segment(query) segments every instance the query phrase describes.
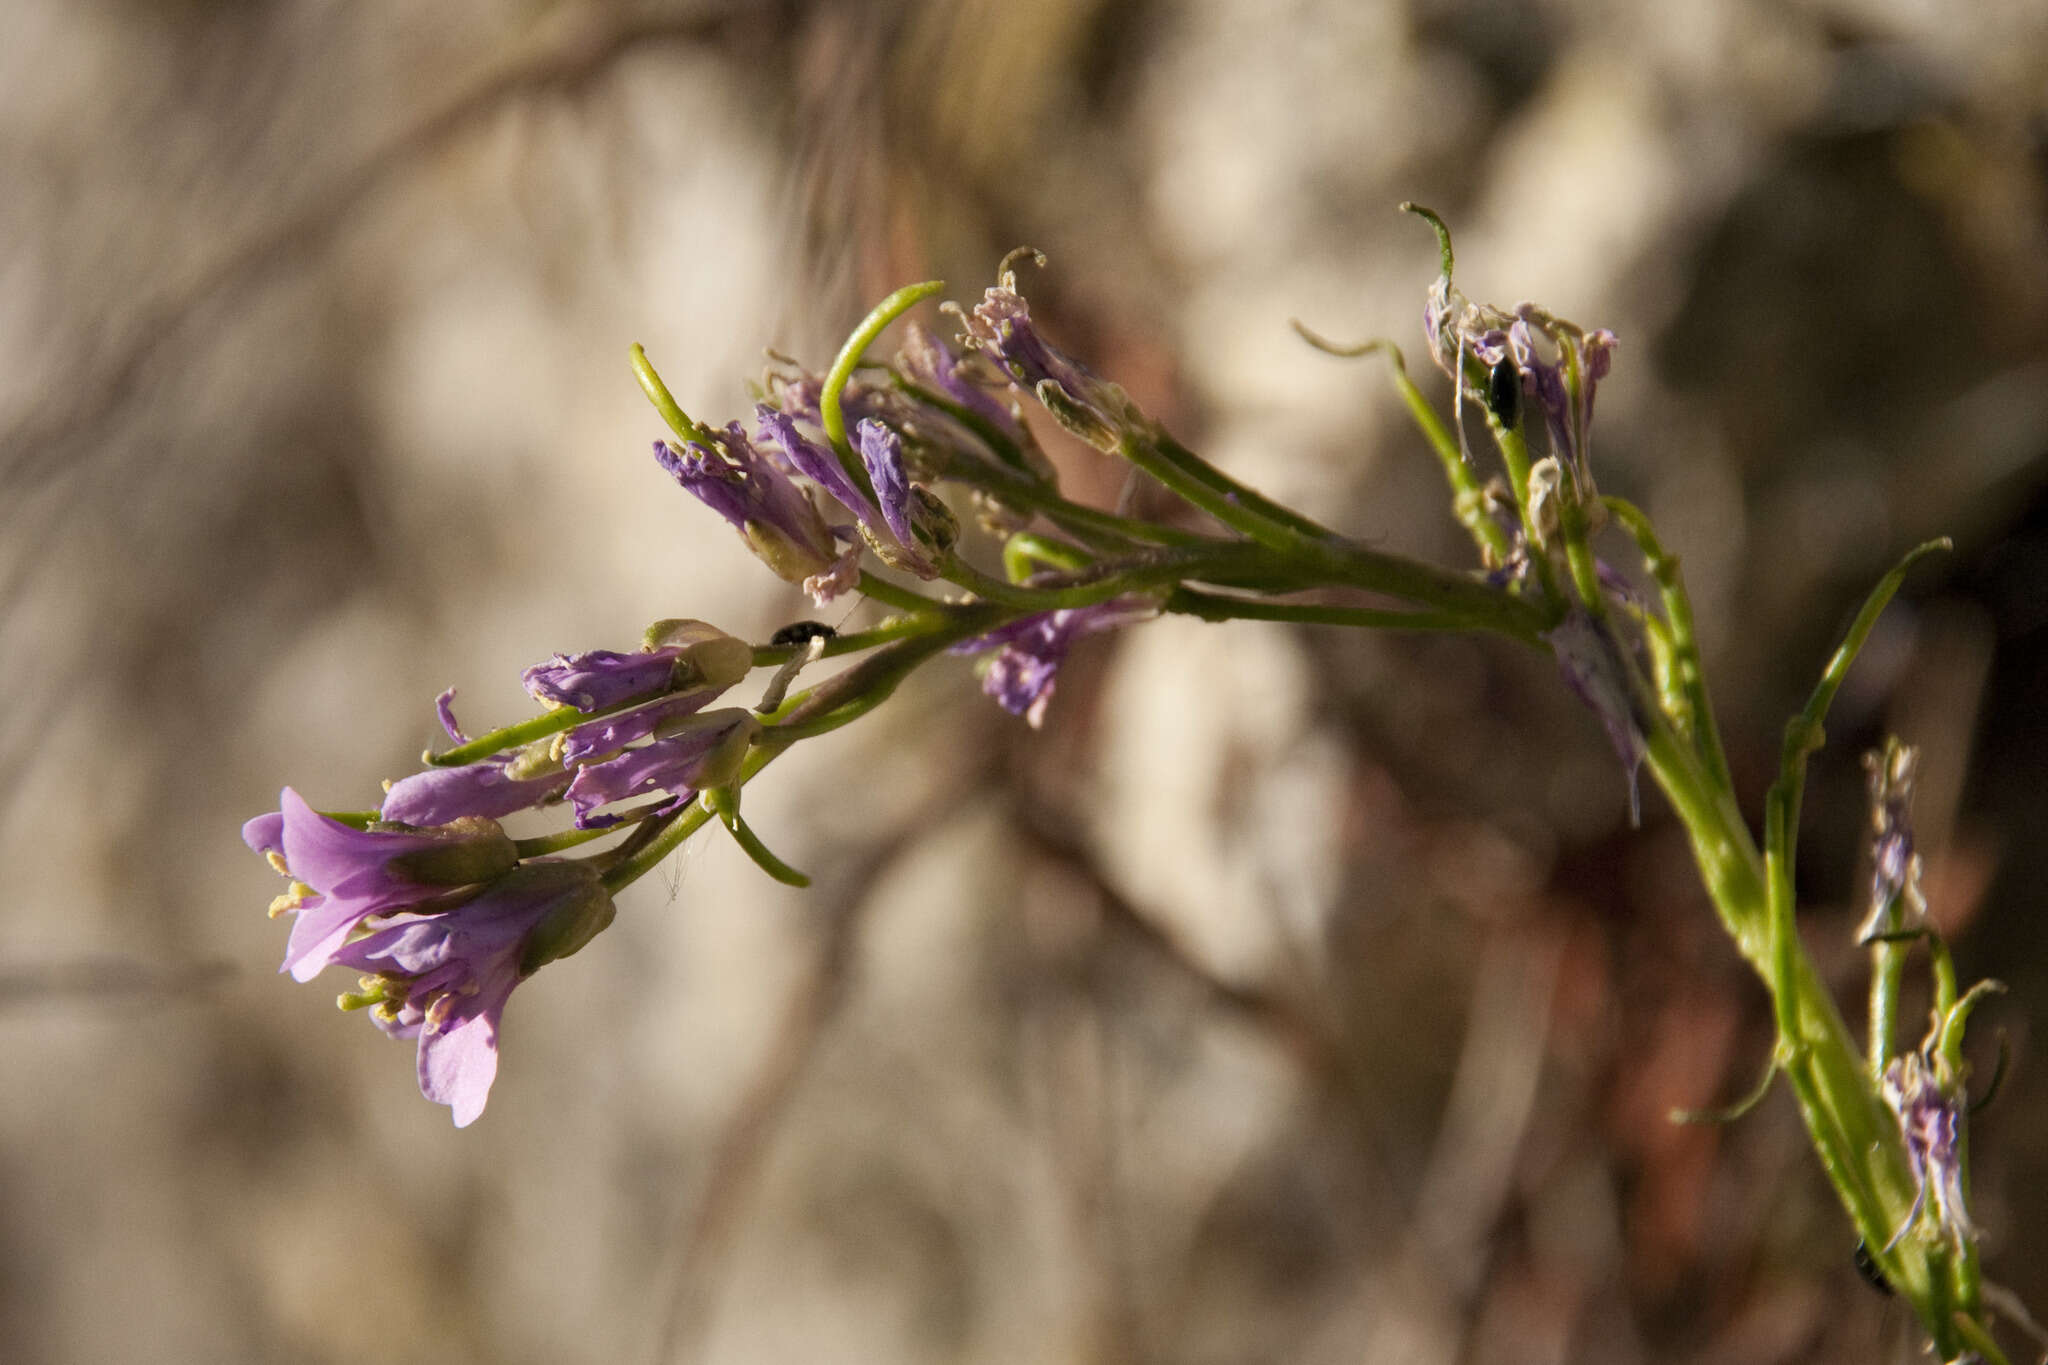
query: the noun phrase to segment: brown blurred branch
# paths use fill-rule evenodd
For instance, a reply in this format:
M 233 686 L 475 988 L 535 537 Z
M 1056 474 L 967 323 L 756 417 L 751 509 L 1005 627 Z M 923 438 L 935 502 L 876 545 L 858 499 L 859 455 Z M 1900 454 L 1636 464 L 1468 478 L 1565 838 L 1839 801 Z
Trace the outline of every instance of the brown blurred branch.
M 659 1340 L 655 1362 L 695 1357 L 709 1327 L 714 1298 L 724 1279 L 719 1270 L 736 1226 L 754 1192 L 773 1137 L 787 1111 L 810 1060 L 849 995 L 860 936 L 874 898 L 869 894 L 873 882 L 903 844 L 900 839 L 851 878 L 826 910 L 814 966 L 786 1001 L 772 1043 L 714 1144 L 701 1193 L 687 1214 L 668 1315 Z
M 814 966 L 791 992 L 765 1055 L 715 1140 L 700 1194 L 683 1214 L 671 1301 L 653 1359 L 659 1364 L 699 1355 L 723 1277 L 721 1270 L 739 1220 L 756 1189 L 762 1165 L 813 1055 L 850 995 L 861 935 L 875 901 L 872 890 L 876 882 L 914 843 L 929 838 L 933 828 L 989 775 L 987 763 L 966 767 L 957 778 L 902 821 L 896 832 L 876 845 L 837 882 L 825 907 Z
M 0 964 L 0 1010 L 65 1001 L 165 1003 L 190 999 L 199 993 L 213 991 L 235 976 L 237 967 L 223 959 L 204 960 L 171 968 L 134 959 L 106 957 L 84 958 L 38 964 Z
M 1096 858 L 1076 832 L 1062 825 L 1043 802 L 1020 803 L 1011 815 L 1025 846 L 1040 856 L 1058 860 L 1087 881 L 1109 921 L 1121 933 L 1197 985 L 1214 1008 L 1278 1042 L 1308 1073 L 1320 1080 L 1341 1083 L 1346 1073 L 1343 1043 L 1299 1004 L 1277 993 L 1231 982 L 1217 975 L 1178 935 L 1129 901 L 1109 881 Z
M 759 23 L 763 7 L 735 6 L 705 13 L 623 16 L 611 6 L 595 4 L 578 9 L 526 48 L 513 54 L 314 193 L 295 210 L 252 232 L 185 283 L 136 308 L 104 361 L 80 367 L 80 373 L 0 436 L 0 474 L 16 489 L 64 470 L 76 454 L 87 459 L 142 384 L 152 363 L 175 346 L 209 306 L 239 290 L 257 288 L 295 261 L 321 250 L 346 228 L 378 192 L 408 167 L 518 100 L 552 91 L 577 92 L 635 50 L 662 43 L 705 44 L 723 40 L 747 18 Z

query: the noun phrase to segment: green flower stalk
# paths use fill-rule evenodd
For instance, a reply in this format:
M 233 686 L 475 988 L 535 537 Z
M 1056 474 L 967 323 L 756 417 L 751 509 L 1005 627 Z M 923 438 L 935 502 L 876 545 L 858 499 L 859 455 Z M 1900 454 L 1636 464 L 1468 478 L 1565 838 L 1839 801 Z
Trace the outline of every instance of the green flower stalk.
M 1914 752 L 1895 740 L 1870 760 L 1873 876 L 1860 938 L 1873 955 L 1868 1038 L 1859 1046 L 1802 946 L 1796 925 L 1794 846 L 1808 758 L 1822 745 L 1827 711 L 1870 631 L 1912 565 L 1947 542 L 1918 546 L 1876 585 L 1784 735 L 1780 768 L 1755 831 L 1740 808 L 1720 739 L 1683 574 L 1642 510 L 1597 491 L 1590 451 L 1596 389 L 1610 373 L 1617 340 L 1536 307 L 1474 304 L 1454 284 L 1450 232 L 1433 212 L 1406 204 L 1437 231 L 1443 265 L 1424 306 L 1424 340 L 1453 385 L 1449 419 L 1430 404 L 1389 342 L 1322 350 L 1386 357 L 1398 394 L 1436 458 L 1478 563 L 1456 570 L 1384 553 L 1277 503 L 1201 459 L 1105 378 L 1043 336 L 1009 266 L 971 310 L 947 305 L 962 327 L 959 350 L 914 322 L 893 362 L 873 359 L 890 327 L 945 288 L 934 281 L 897 290 L 855 328 L 827 372 L 772 371 L 750 425 L 710 426 L 684 414 L 638 346 L 633 371 L 677 441 L 655 445 L 661 468 L 738 532 L 769 571 L 821 601 L 858 597 L 876 615 L 841 630 L 799 621 L 756 646 L 692 618 L 656 623 L 637 650 L 556 655 L 523 675 L 542 712 L 472 740 L 456 726 L 448 693 L 437 706 L 452 745 L 391 785 L 379 811 L 321 815 L 287 788 L 281 811 L 250 821 L 245 837 L 292 880 L 274 908 L 297 916 L 286 965 L 302 980 L 333 963 L 372 973 L 344 1003 L 421 1042 L 421 1089 L 470 1121 L 497 1074 L 498 1021 L 514 983 L 594 941 L 613 918 L 613 897 L 714 821 L 772 879 L 807 884 L 741 816 L 742 791 L 784 751 L 854 722 L 886 702 L 911 672 L 952 655 L 979 654 L 986 694 L 1035 728 L 1052 712 L 1060 667 L 1080 639 L 1172 614 L 1360 629 L 1486 632 L 1551 652 L 1566 683 L 1601 721 L 1631 787 L 1645 770 L 1683 826 L 1722 927 L 1769 991 L 1777 1035 L 1766 1085 L 1782 1075 L 1870 1268 L 1911 1307 L 1941 1360 L 2000 1362 L 1970 1213 L 1964 1029 L 1995 982 L 1960 991 L 1951 957 L 1924 914 L 1910 816 Z M 1182 505 L 1174 519 L 1137 519 L 1070 500 L 1021 415 L 1033 400 L 1052 421 L 1155 482 Z M 1903 974 L 1923 948 L 1932 978 L 1933 1017 L 1917 1045 L 1898 1041 Z M 1595 552 L 1594 535 L 1611 524 L 1632 541 L 1655 592 L 1642 595 Z M 495 822 L 522 811 L 562 822 L 555 832 L 511 840 Z M 758 670 L 770 671 L 753 706 L 729 700 Z M 1473 451 L 1474 429 L 1491 438 L 1491 458 Z

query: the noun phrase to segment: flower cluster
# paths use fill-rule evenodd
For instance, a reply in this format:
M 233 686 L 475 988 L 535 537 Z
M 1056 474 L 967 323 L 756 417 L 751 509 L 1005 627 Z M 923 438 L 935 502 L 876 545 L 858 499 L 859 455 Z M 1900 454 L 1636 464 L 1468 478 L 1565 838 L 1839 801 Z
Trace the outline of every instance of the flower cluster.
M 1926 905 L 1921 888 L 1922 859 L 1916 852 L 1910 809 L 1918 768 L 1918 750 L 1893 740 L 1883 749 L 1864 756 L 1871 815 L 1871 877 L 1865 918 L 1857 931 L 1858 942 L 1869 943 L 1886 934 L 1908 930 L 1925 922 Z
M 432 767 L 389 785 L 380 811 L 346 820 L 319 813 L 286 787 L 278 810 L 247 822 L 243 839 L 291 881 L 271 911 L 295 915 L 283 967 L 301 982 L 336 964 L 364 973 L 358 990 L 340 997 L 344 1009 L 369 1009 L 374 1023 L 393 1036 L 418 1040 L 419 1084 L 425 1097 L 451 1106 L 458 1127 L 480 1115 L 495 1075 L 499 1021 L 512 988 L 543 964 L 575 951 L 612 921 L 611 892 L 593 862 L 532 855 L 498 823 L 515 812 L 567 801 L 579 829 L 597 830 L 678 810 L 701 790 L 728 783 L 761 725 L 745 708 L 704 709 L 752 668 L 752 647 L 697 620 L 658 622 L 641 650 L 558 656 L 525 671 L 526 690 L 558 716 L 587 718 L 545 737 L 500 749 L 466 739 L 453 716 L 451 690 L 436 707 L 452 741 L 478 752 L 466 763 Z M 650 793 L 658 799 L 621 815 L 614 806 Z
M 1913 1206 L 1893 1237 L 1896 1243 L 1924 1216 L 1930 1217 L 1939 1234 L 1958 1248 L 1978 1235 L 1966 1209 L 1962 1135 L 1965 1118 L 1965 1097 L 1960 1079 L 1952 1074 L 1930 1037 L 1927 1046 L 1891 1060 L 1880 1077 L 1880 1093 L 1897 1118 L 1916 1192 Z
M 457 1127 L 469 1124 L 483 1111 L 495 1073 L 500 1018 L 513 986 L 545 962 L 573 950 L 611 922 L 612 900 L 594 870 L 579 862 L 522 861 L 496 821 L 471 815 L 430 829 L 379 821 L 360 829 L 313 810 L 294 789 L 284 789 L 279 810 L 245 825 L 244 840 L 293 881 L 272 912 L 297 912 L 284 966 L 298 980 L 307 981 L 328 965 L 343 965 L 364 972 L 359 992 L 341 997 L 344 1009 L 370 1007 L 372 1020 L 391 1036 L 418 1040 L 419 1088 L 428 1099 L 451 1106 Z
M 1026 616 L 985 635 L 955 646 L 956 653 L 994 652 L 983 669 L 983 691 L 1010 713 L 1021 716 L 1035 729 L 1041 727 L 1055 689 L 1057 673 L 1075 642 L 1084 637 L 1150 619 L 1159 614 L 1160 602 L 1156 595 L 1131 594 L 1091 606 L 1062 609 Z
M 612 920 L 612 894 L 713 814 L 767 872 L 789 882 L 805 880 L 769 853 L 739 816 L 738 783 L 770 720 L 806 712 L 783 695 L 798 671 L 825 653 L 827 627 L 756 648 L 697 619 L 658 621 L 637 650 L 558 655 L 526 670 L 521 680 L 543 715 L 472 741 L 455 720 L 452 688 L 435 705 L 453 747 L 388 787 L 376 812 L 322 815 L 287 787 L 277 810 L 248 822 L 244 840 L 291 880 L 272 912 L 295 915 L 283 968 L 302 982 L 335 965 L 361 974 L 342 1007 L 366 1010 L 387 1034 L 417 1040 L 420 1089 L 466 1125 L 481 1113 L 495 1075 L 500 1018 L 514 986 L 542 965 L 578 949 Z M 1100 593 L 1077 605 L 993 612 L 886 587 L 862 569 L 864 554 L 922 584 L 943 578 L 985 585 L 954 556 L 959 522 L 932 488 L 949 480 L 971 490 L 984 526 L 1016 530 L 1033 522 L 1027 507 L 1056 499 L 1053 471 L 1020 413 L 1021 382 L 1072 426 L 1085 409 L 1089 429 L 1140 419 L 1119 393 L 1040 340 L 1008 273 L 965 321 L 966 352 L 913 325 L 895 365 L 818 375 L 784 363 L 770 372 L 750 422 L 708 428 L 685 417 L 648 366 L 640 373 L 678 439 L 654 445 L 659 467 L 733 527 L 768 568 L 821 604 L 853 592 L 911 604 L 941 647 L 992 654 L 983 685 L 1002 706 L 1041 724 L 1062 662 L 1075 639 L 1157 614 L 1163 592 Z M 831 728 L 886 694 L 891 674 L 853 671 L 805 695 Z M 758 708 L 713 705 L 759 662 L 781 665 Z M 566 813 L 567 832 L 515 841 L 498 822 L 531 811 Z M 620 841 L 593 855 L 564 859 L 563 851 L 611 835 Z M 1020 590 L 1035 593 L 1060 575 L 1039 572 Z
M 904 362 L 904 386 L 886 389 L 851 380 L 841 394 L 842 412 L 857 419 L 846 439 L 835 441 L 826 428 L 823 380 L 804 371 L 771 374 L 767 400 L 757 404 L 751 431 L 734 422 L 717 432 L 700 429 L 697 439 L 655 443 L 656 460 L 676 481 L 727 520 L 774 573 L 804 589 L 821 606 L 859 584 L 861 551 L 870 550 L 884 565 L 927 581 L 938 578 L 959 534 L 956 520 L 929 485 L 1031 448 L 1019 420 L 962 374 L 961 362 L 938 339 L 919 331 Z
M 1452 379 L 1455 438 L 1386 342 L 1349 351 L 1385 350 L 1418 428 L 1435 449 L 1480 567 L 1465 575 L 1379 551 L 1275 503 L 1182 446 L 1113 384 L 1042 336 L 1006 259 L 995 286 L 958 318 L 960 349 L 913 324 L 893 364 L 864 359 L 879 334 L 942 284 L 907 285 L 875 308 L 822 375 L 777 358 L 748 419 L 714 427 L 690 419 L 635 347 L 635 372 L 676 439 L 654 445 L 659 467 L 731 526 L 771 572 L 820 603 L 858 596 L 888 612 L 857 629 L 800 621 L 756 647 L 694 619 L 657 622 L 637 650 L 553 656 L 522 675 L 541 715 L 471 740 L 455 722 L 452 689 L 436 705 L 453 746 L 388 788 L 377 811 L 322 815 L 289 788 L 243 834 L 290 882 L 272 912 L 294 914 L 283 968 L 302 982 L 335 965 L 360 975 L 341 1003 L 416 1045 L 419 1088 L 466 1125 L 482 1112 L 495 1076 L 502 1014 L 519 981 L 585 945 L 613 920 L 613 896 L 714 819 L 770 877 L 799 886 L 808 880 L 769 851 L 740 814 L 742 786 L 788 746 L 850 723 L 887 699 L 910 671 L 942 655 L 980 655 L 983 690 L 1037 728 L 1077 641 L 1167 612 L 1360 628 L 1483 630 L 1550 650 L 1567 686 L 1596 714 L 1628 776 L 1631 817 L 1645 764 L 1685 827 L 1720 918 L 1769 991 L 1782 1035 L 1774 1066 L 1794 1085 L 1814 1145 L 1862 1231 L 1875 1272 L 1911 1302 L 1943 1359 L 1993 1358 L 1968 1209 L 1964 1028 L 1993 981 L 1960 992 L 1948 950 L 1923 910 L 1910 812 L 1916 757 L 1896 740 L 1870 761 L 1872 873 L 1862 937 L 1873 953 L 1868 1056 L 1860 1056 L 1798 934 L 1792 871 L 1805 766 L 1842 678 L 1921 546 L 1874 588 L 1787 736 L 1757 842 L 1715 728 L 1683 577 L 1639 508 L 1596 491 L 1589 444 L 1596 389 L 1609 372 L 1616 338 L 1525 302 L 1509 309 L 1471 302 L 1453 284 L 1450 232 L 1432 212 L 1411 207 L 1438 231 L 1442 266 L 1423 315 L 1432 358 Z M 1068 433 L 1127 462 L 1180 504 L 1185 518 L 1148 520 L 1069 501 L 1023 413 L 1027 398 Z M 1894 1049 L 1902 966 L 1917 941 L 1932 961 L 1933 1027 L 1915 1051 Z M 964 497 L 976 527 L 1001 541 L 1002 578 L 973 566 L 942 487 Z M 1632 538 L 1655 594 L 1640 590 L 1593 549 L 1603 524 Z M 1465 436 L 1466 407 L 1477 407 L 1499 457 L 1497 475 L 1480 476 Z M 753 708 L 715 704 L 759 665 L 775 673 Z M 791 696 L 797 674 L 828 656 L 859 660 Z M 499 821 L 561 816 L 556 832 L 516 839 Z
M 1508 309 L 1472 302 L 1453 283 L 1449 233 L 1434 215 L 1420 210 L 1440 235 L 1443 269 L 1428 294 L 1423 321 L 1432 358 L 1452 381 L 1461 424 L 1466 400 L 1482 405 L 1504 453 L 1510 487 L 1486 499 L 1491 512 L 1506 522 L 1507 557 L 1494 565 L 1488 581 L 1529 596 L 1560 599 L 1562 619 L 1544 633 L 1569 689 L 1596 714 L 1627 776 L 1631 823 L 1641 818 L 1636 774 L 1645 753 L 1648 719 L 1644 682 L 1652 670 L 1653 622 L 1625 576 L 1591 555 L 1587 536 L 1608 518 L 1592 477 L 1590 429 L 1596 385 L 1610 370 L 1616 335 L 1605 328 L 1587 330 L 1531 302 Z M 1549 453 L 1531 463 L 1521 418 L 1532 409 L 1543 415 Z

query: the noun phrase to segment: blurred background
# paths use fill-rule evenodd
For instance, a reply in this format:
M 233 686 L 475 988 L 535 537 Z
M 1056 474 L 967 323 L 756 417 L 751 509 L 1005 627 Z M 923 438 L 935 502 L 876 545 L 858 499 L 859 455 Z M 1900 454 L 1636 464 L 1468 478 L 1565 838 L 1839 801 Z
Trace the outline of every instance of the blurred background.
M 964 663 L 943 660 L 862 725 L 800 749 L 749 791 L 755 825 L 819 884 L 789 892 L 711 839 L 626 895 L 614 930 L 516 996 L 489 1113 L 463 1133 L 416 1093 L 410 1051 L 277 973 L 276 881 L 236 835 L 288 782 L 328 808 L 363 807 L 433 739 L 432 696 L 454 683 L 473 728 L 526 715 L 518 669 L 557 650 L 630 646 L 652 618 L 695 614 L 757 639 L 811 610 L 648 460 L 658 427 L 624 360 L 641 341 L 694 415 L 735 417 L 770 345 L 820 365 L 876 297 L 932 275 L 970 301 L 1019 242 L 1052 258 L 1025 286 L 1046 328 L 1239 477 L 1382 546 L 1466 564 L 1432 460 L 1393 402 L 1383 365 L 1313 353 L 1287 327 L 1397 339 L 1415 356 L 1435 244 L 1400 199 L 1447 214 L 1466 291 L 1620 333 L 1594 442 L 1602 486 L 1645 504 L 1687 565 L 1738 780 L 1758 809 L 1782 724 L 1874 576 L 1914 541 L 1947 532 L 1957 552 L 1917 571 L 1850 681 L 1814 768 L 1801 873 L 1808 939 L 1856 1018 L 1865 965 L 1848 944 L 1867 855 L 1860 755 L 1892 728 L 1924 748 L 1918 819 L 1930 898 L 1968 973 L 2001 976 L 2013 1074 L 1973 1134 L 1989 1273 L 2048 1310 L 2048 916 L 2048 725 L 2048 12 L 2035 0 L 1685 0 L 1299 0 L 686 3 L 7 0 L 0 56 L 0 631 L 14 681 L 0 724 L 1 1353 L 10 1361 L 1840 1362 L 1919 1358 L 1905 1313 L 1857 1279 L 1850 1235 L 1781 1091 L 1732 1127 L 1673 1127 L 1667 1109 L 1724 1103 L 1748 1089 L 1770 1047 L 1762 994 L 1718 931 L 1660 796 L 1630 831 L 1621 775 L 1544 657 L 1503 644 L 1165 620 L 1079 651 L 1038 734 L 981 698 Z M 1061 445 L 1076 494 L 1111 505 L 1125 472 Z

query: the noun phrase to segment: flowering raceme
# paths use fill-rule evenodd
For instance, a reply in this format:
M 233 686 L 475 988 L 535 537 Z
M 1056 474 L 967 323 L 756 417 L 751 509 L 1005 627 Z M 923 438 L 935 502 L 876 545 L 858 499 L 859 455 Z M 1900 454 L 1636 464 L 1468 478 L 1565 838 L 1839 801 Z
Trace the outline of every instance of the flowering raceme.
M 1873 761 L 1870 905 L 1861 934 L 1873 957 L 1868 1055 L 1859 1053 L 1801 939 L 1792 868 L 1806 764 L 1843 677 L 1922 545 L 1879 582 L 1790 725 L 1758 837 L 1748 824 L 1715 723 L 1683 575 L 1640 509 L 1596 490 L 1589 445 L 1596 387 L 1609 375 L 1616 338 L 1527 303 L 1508 309 L 1470 302 L 1453 284 L 1450 233 L 1434 213 L 1414 208 L 1437 230 L 1441 267 L 1424 310 L 1425 342 L 1452 385 L 1448 425 L 1385 341 L 1336 351 L 1387 355 L 1399 392 L 1437 458 L 1478 562 L 1455 570 L 1387 554 L 1276 503 L 1199 457 L 1041 331 L 1008 266 L 970 311 L 946 305 L 960 325 L 959 348 L 915 325 L 892 364 L 867 358 L 881 332 L 944 286 L 908 285 L 877 305 L 822 374 L 777 358 L 749 420 L 713 428 L 685 414 L 637 346 L 636 377 L 674 436 L 654 446 L 660 467 L 738 533 L 769 571 L 821 603 L 854 599 L 836 624 L 793 622 L 757 645 L 691 618 L 656 622 L 634 650 L 556 654 L 521 675 L 541 713 L 472 739 L 456 725 L 449 691 L 435 707 L 452 745 L 388 787 L 378 811 L 319 814 L 291 788 L 243 836 L 291 881 L 272 911 L 295 915 L 283 965 L 299 981 L 335 964 L 362 974 L 341 1003 L 416 1044 L 419 1088 L 466 1126 L 483 1111 L 496 1076 L 502 1016 L 519 982 L 588 943 L 614 919 L 614 896 L 714 820 L 768 876 L 795 886 L 808 880 L 770 851 L 740 812 L 743 787 L 781 754 L 881 706 L 913 670 L 946 655 L 982 654 L 982 690 L 1035 728 L 1047 722 L 1061 667 L 1078 640 L 1168 613 L 1343 628 L 1483 632 L 1551 654 L 1567 686 L 1592 710 L 1627 775 L 1631 818 L 1641 770 L 1671 799 L 1723 928 L 1767 988 L 1780 1036 L 1772 1055 L 1875 1269 L 1913 1308 L 1943 1359 L 2001 1361 L 1987 1323 L 1967 1188 L 1964 1024 L 1994 983 L 1959 991 L 1952 960 L 1922 904 L 1909 810 L 1914 757 L 1895 742 Z M 1071 501 L 1024 416 L 1023 400 L 1178 503 L 1155 520 Z M 1932 961 L 1934 1021 L 1924 1043 L 1903 1055 L 1895 1044 L 1901 972 L 1920 944 Z M 1636 586 L 1593 541 L 1603 530 L 1625 533 L 1652 588 Z M 1477 412 L 1497 458 L 1485 474 L 1467 439 L 1466 409 Z M 773 675 L 751 706 L 729 699 L 757 667 Z M 830 658 L 846 665 L 797 691 L 798 676 Z M 548 830 L 514 838 L 500 819 Z
M 613 918 L 610 894 L 597 864 L 532 856 L 500 826 L 497 818 L 567 799 L 585 824 L 610 827 L 648 814 L 588 816 L 599 804 L 659 792 L 664 810 L 687 804 L 702 787 L 728 780 L 760 724 L 746 711 L 697 714 L 753 667 L 753 647 L 699 620 L 656 622 L 640 651 L 559 655 L 524 672 L 528 692 L 552 709 L 539 719 L 557 732 L 522 742 L 469 741 L 454 720 L 451 689 L 436 702 L 441 724 L 459 748 L 479 751 L 467 762 L 432 766 L 390 785 L 376 818 L 323 816 L 287 787 L 278 810 L 246 822 L 243 839 L 291 881 L 271 910 L 296 914 L 283 967 L 301 982 L 336 964 L 367 973 L 359 990 L 342 996 L 344 1009 L 368 1008 L 386 1033 L 419 1040 L 419 1082 L 426 1097 L 452 1106 L 459 1127 L 481 1113 L 495 1072 L 499 1024 L 510 989 L 541 965 L 580 948 Z

